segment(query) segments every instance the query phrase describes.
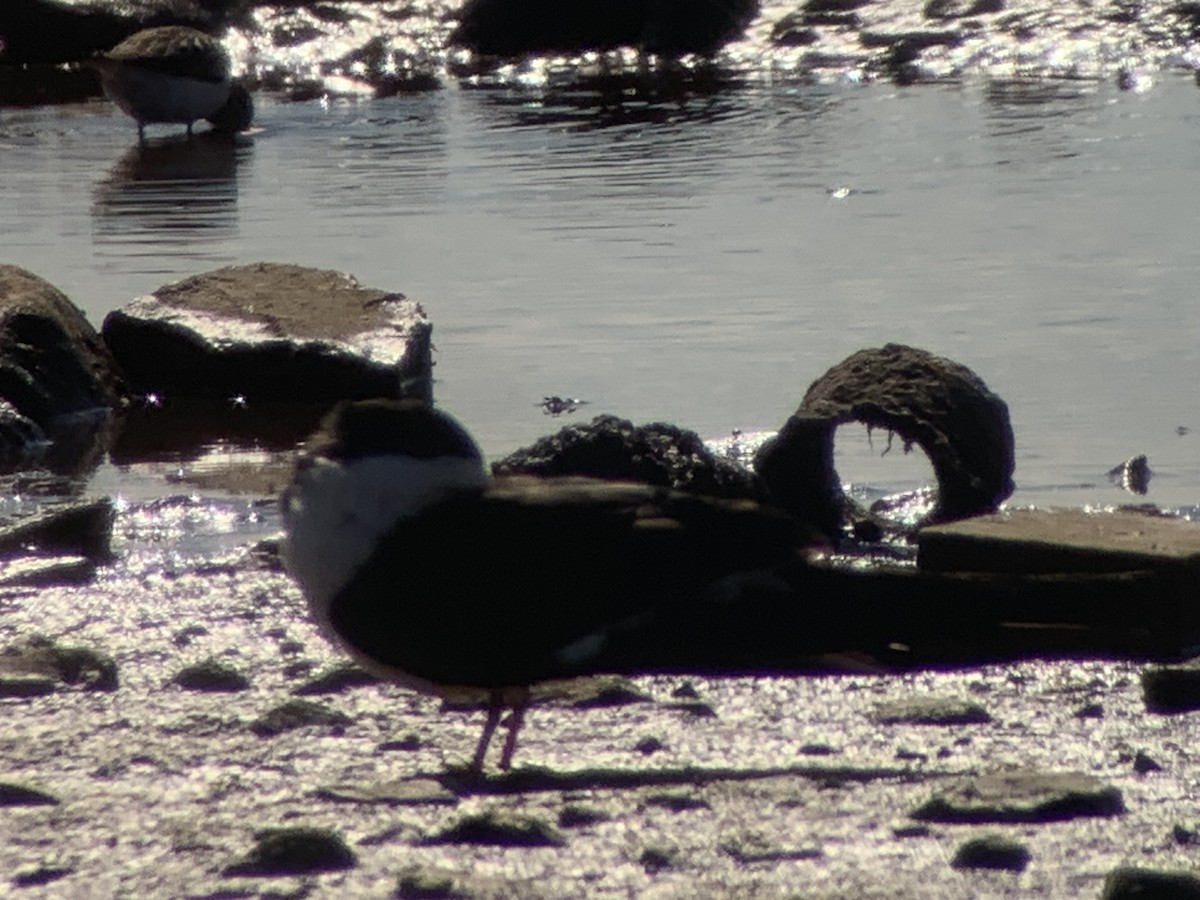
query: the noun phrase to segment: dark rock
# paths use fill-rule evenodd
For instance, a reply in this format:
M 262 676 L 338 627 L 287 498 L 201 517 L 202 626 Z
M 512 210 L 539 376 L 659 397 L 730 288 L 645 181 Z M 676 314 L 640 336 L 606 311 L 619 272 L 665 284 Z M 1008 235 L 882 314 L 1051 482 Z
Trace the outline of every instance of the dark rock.
M 358 864 L 356 856 L 339 835 L 329 829 L 296 827 L 264 830 L 255 835 L 257 843 L 243 860 L 227 866 L 221 873 L 226 876 L 248 876 L 269 877 L 312 874 L 348 869 Z
M 209 659 L 182 669 L 170 681 L 184 689 L 208 692 L 236 692 L 249 689 L 250 683 L 246 676 L 230 665 L 215 659 Z
M 1193 825 L 1185 825 L 1181 823 L 1177 823 L 1172 826 L 1172 838 L 1175 843 L 1179 845 L 1192 845 L 1200 843 L 1200 831 Z
M 1142 750 L 1140 750 L 1135 753 L 1133 760 L 1133 767 L 1136 772 L 1140 774 L 1146 774 L 1150 772 L 1162 771 L 1163 766 Z
M 673 868 L 676 864 L 680 854 L 679 848 L 663 844 L 646 847 L 639 857 L 640 864 L 651 874 L 664 870 Z
M 50 504 L 35 514 L 0 525 L 0 555 L 26 552 L 32 548 L 44 553 L 77 554 L 93 561 L 108 561 L 111 557 L 111 534 L 116 512 L 111 498 L 104 497 L 99 499 Z
M 0 673 L 48 677 L 69 685 L 82 685 L 86 690 L 108 691 L 115 690 L 118 685 L 117 666 L 111 658 L 95 651 L 81 647 L 62 646 L 48 638 L 37 636 L 0 650 Z
M 415 751 L 421 748 L 423 744 L 419 736 L 415 734 L 409 734 L 401 738 L 395 740 L 383 741 L 376 746 L 376 751 L 383 752 L 401 751 L 410 752 Z
M 607 821 L 611 818 L 610 814 L 600 809 L 591 806 L 580 804 L 568 804 L 558 813 L 558 825 L 562 828 L 571 828 L 582 827 Z
M 1150 712 L 1167 714 L 1185 712 L 1200 709 L 1200 661 L 1193 660 L 1186 664 L 1178 665 L 1150 666 L 1141 673 L 1141 681 L 1145 706 Z
M 824 855 L 819 847 L 793 847 L 776 845 L 761 834 L 752 831 L 721 842 L 720 849 L 740 864 L 744 865 L 757 863 L 817 859 Z
M 793 12 L 785 16 L 776 23 L 772 30 L 771 41 L 775 46 L 784 47 L 810 46 L 819 40 L 819 34 L 816 29 L 810 26 L 805 15 L 801 12 Z
M 468 0 L 461 10 L 459 23 L 449 41 L 485 56 L 513 57 L 539 53 L 572 54 L 634 46 L 645 52 L 671 58 L 692 54 L 711 57 L 726 43 L 742 34 L 758 11 L 758 0 L 662 0 L 652 3 L 641 0 Z
M 324 695 L 341 693 L 351 688 L 379 684 L 379 678 L 353 663 L 343 663 L 318 675 L 293 689 L 291 693 L 297 696 Z
M 701 809 L 711 809 L 711 804 L 706 800 L 691 793 L 670 791 L 647 794 L 644 800 L 644 807 L 657 807 L 669 810 L 673 812 L 680 812 Z
M 984 724 L 992 721 L 990 714 L 980 705 L 966 701 L 950 698 L 927 697 L 909 699 L 880 704 L 871 715 L 874 722 L 885 725 L 906 724 L 947 726 L 951 725 Z
M 1031 853 L 1024 845 L 1003 835 L 985 835 L 968 840 L 959 846 L 951 862 L 951 866 L 956 869 L 1000 869 L 1019 872 L 1025 869 L 1031 858 Z
M 502 810 L 491 810 L 483 813 L 463 817 L 447 828 L 425 841 L 430 844 L 473 844 L 499 846 L 566 846 L 567 840 L 553 825 L 533 816 Z
M 172 643 L 177 647 L 183 648 L 191 644 L 194 638 L 205 636 L 209 633 L 207 627 L 196 625 L 191 625 L 182 629 L 175 634 L 172 639 Z
M 675 710 L 684 713 L 689 717 L 698 719 L 707 718 L 718 718 L 718 714 L 715 708 L 711 704 L 701 701 L 687 701 L 663 704 L 666 708 Z
M 1103 718 L 1104 714 L 1104 708 L 1102 704 L 1098 703 L 1089 703 L 1081 706 L 1076 709 L 1073 714 L 1077 719 L 1094 719 Z
M 116 363 L 84 315 L 66 296 L 44 280 L 17 266 L 0 265 L 0 399 L 11 405 L 0 416 L 0 461 L 7 457 L 11 466 L 21 441 L 28 444 L 41 438 L 36 429 L 58 444 L 44 449 L 48 464 L 60 471 L 81 469 L 95 458 L 108 411 L 124 402 L 124 383 Z
M 663 422 L 639 426 L 611 415 L 601 415 L 588 424 L 571 425 L 494 463 L 493 472 L 497 475 L 529 474 L 541 477 L 573 475 L 637 482 L 680 489 L 712 496 L 731 498 L 756 497 L 760 492 L 753 474 L 736 464 L 713 454 L 697 434 Z
M 658 738 L 653 736 L 647 736 L 638 740 L 634 746 L 634 750 L 644 755 L 650 755 L 665 748 L 665 744 Z
M 1111 816 L 1123 813 L 1125 809 L 1120 791 L 1088 775 L 1072 773 L 1046 773 L 1030 771 L 1015 771 L 968 778 L 936 795 L 911 814 L 917 820 L 961 823 L 1050 822 L 1089 816 Z
M 262 403 L 306 403 L 323 409 L 338 399 L 399 396 L 431 399 L 431 327 L 419 305 L 400 294 L 365 288 L 347 274 L 292 265 L 261 263 L 220 269 L 170 284 L 107 315 L 101 331 L 137 393 L 159 395 L 176 404 L 217 404 L 236 414 L 238 405 L 252 407 Z M 241 400 L 230 409 L 230 397 Z
M 56 805 L 61 802 L 50 793 L 41 790 L 27 785 L 8 782 L 0 782 L 0 807 L 13 806 L 46 805 Z
M 931 834 L 931 830 L 928 825 L 920 823 L 915 824 L 907 823 L 893 826 L 891 830 L 894 837 L 903 839 L 912 838 L 926 837 Z
M 551 691 L 546 698 L 564 703 L 578 709 L 608 708 L 652 701 L 652 697 L 640 689 L 630 680 L 622 676 L 592 676 L 558 683 L 557 689 Z M 543 695 L 539 689 L 539 697 Z
M 829 370 L 809 387 L 795 416 L 758 453 L 754 465 L 776 501 L 805 520 L 822 527 L 831 515 L 840 518 L 844 500 L 833 464 L 833 433 L 837 425 L 853 421 L 899 435 L 906 451 L 916 444 L 928 455 L 938 482 L 938 498 L 930 520 L 947 521 L 992 511 L 1013 492 L 1014 440 L 1006 404 L 968 368 L 918 349 L 890 343 L 882 348 L 859 351 Z
M 828 744 L 822 743 L 807 743 L 798 748 L 797 753 L 803 755 L 824 756 L 833 755 L 839 752 L 836 748 Z
M 336 734 L 353 723 L 348 716 L 310 701 L 300 700 L 292 700 L 279 705 L 251 723 L 249 727 L 251 731 L 260 737 L 273 737 L 290 730 L 305 727 L 318 726 L 332 728 Z
M 1132 867 L 1120 867 L 1109 873 L 1105 880 L 1100 900 L 1200 900 L 1200 877 L 1190 872 L 1157 870 Z
M 62 865 L 43 864 L 24 868 L 16 871 L 11 878 L 11 884 L 15 887 L 21 888 L 42 886 L 53 882 L 74 872 L 74 868 Z

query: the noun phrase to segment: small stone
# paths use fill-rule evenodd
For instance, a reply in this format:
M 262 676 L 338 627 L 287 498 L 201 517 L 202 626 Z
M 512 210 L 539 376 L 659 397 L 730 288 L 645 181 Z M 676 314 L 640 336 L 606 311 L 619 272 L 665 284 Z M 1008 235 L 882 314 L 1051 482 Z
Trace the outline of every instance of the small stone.
M 902 823 L 892 827 L 891 831 L 894 837 L 899 838 L 907 838 L 926 837 L 932 832 L 928 825 L 921 823 Z
M 634 750 L 645 755 L 650 755 L 663 749 L 665 745 L 661 740 L 653 736 L 648 736 L 639 740 L 634 746 Z
M 1090 703 L 1079 707 L 1074 711 L 1073 715 L 1079 719 L 1098 719 L 1104 717 L 1104 708 L 1102 704 L 1098 703 Z
M 1140 750 L 1136 752 L 1133 761 L 1133 769 L 1140 774 L 1144 774 L 1156 771 L 1161 771 L 1163 766 L 1143 751 Z
M 319 674 L 310 680 L 294 688 L 291 693 L 297 696 L 322 695 L 340 693 L 354 687 L 378 684 L 380 678 L 352 663 L 343 663 L 325 672 Z
M 565 837 L 552 825 L 534 816 L 501 810 L 491 810 L 483 813 L 465 816 L 447 828 L 425 841 L 430 844 L 462 844 L 533 847 L 540 846 L 565 846 L 567 842 Z
M 797 752 L 802 755 L 821 756 L 833 755 L 839 752 L 836 748 L 828 744 L 822 743 L 807 743 L 798 748 Z
M 1185 825 L 1177 822 L 1172 828 L 1172 837 L 1176 844 L 1181 845 L 1188 845 L 1200 843 L 1200 832 L 1196 827 Z
M 46 805 L 56 805 L 61 802 L 52 795 L 40 789 L 17 783 L 9 782 L 0 782 L 0 807 L 13 806 Z
M 569 804 L 560 811 L 558 817 L 558 825 L 563 828 L 569 828 L 580 827 L 595 824 L 609 820 L 611 816 L 606 812 L 595 807 L 581 804 Z
M 1100 896 L 1102 900 L 1200 900 L 1200 878 L 1190 872 L 1144 869 L 1133 867 L 1120 867 L 1110 872 L 1106 879 Z
M 990 723 L 993 717 L 981 706 L 972 702 L 951 698 L 924 697 L 891 702 L 879 705 L 871 716 L 872 720 L 881 725 L 894 725 L 899 724 L 945 726 Z
M 21 888 L 42 886 L 53 882 L 72 873 L 75 869 L 69 866 L 53 864 L 42 864 L 18 869 L 13 875 L 11 882 L 12 886 Z
M 341 713 L 310 701 L 300 700 L 292 700 L 279 705 L 251 723 L 249 727 L 251 731 L 260 737 L 273 737 L 287 731 L 304 727 L 317 726 L 330 727 L 336 735 L 353 723 L 349 717 Z
M 643 802 L 646 807 L 659 807 L 675 812 L 680 812 L 698 809 L 710 809 L 711 805 L 704 798 L 695 796 L 689 793 L 679 792 L 661 792 L 648 795 Z
M 218 660 L 211 658 L 184 668 L 171 679 L 171 683 L 188 690 L 207 692 L 236 692 L 249 689 L 250 681 L 234 667 Z
M 209 632 L 204 626 L 192 625 L 182 629 L 173 636 L 172 643 L 176 646 L 182 648 L 190 645 L 195 637 L 206 636 Z
M 973 869 L 978 868 L 1007 870 L 1016 872 L 1023 871 L 1031 859 L 1031 852 L 1020 843 L 1002 835 L 986 835 L 965 841 L 957 850 L 950 866 L 956 869 Z
M 639 857 L 639 861 L 646 871 L 652 874 L 665 869 L 669 869 L 674 866 L 679 855 L 678 848 L 666 845 L 657 845 L 645 848 Z
M 691 681 L 684 681 L 672 691 L 671 696 L 677 699 L 686 700 L 692 700 L 699 699 L 700 694 Z
M 376 751 L 383 752 L 401 751 L 410 752 L 421 749 L 422 741 L 418 735 L 414 733 L 410 733 L 401 738 L 393 740 L 380 742 L 376 747 Z
M 357 864 L 357 858 L 339 835 L 328 829 L 301 827 L 263 830 L 255 835 L 257 843 L 244 859 L 225 868 L 222 873 L 226 876 L 251 876 L 268 877 L 311 874 L 351 868 Z

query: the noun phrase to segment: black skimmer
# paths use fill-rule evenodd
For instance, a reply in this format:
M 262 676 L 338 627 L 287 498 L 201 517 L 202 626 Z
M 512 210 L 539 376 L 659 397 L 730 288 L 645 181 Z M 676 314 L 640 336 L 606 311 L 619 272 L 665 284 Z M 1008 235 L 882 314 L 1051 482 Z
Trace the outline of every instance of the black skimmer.
M 656 640 L 638 643 L 637 659 L 614 657 L 608 640 L 634 632 L 647 620 L 688 622 L 693 603 L 730 579 L 795 557 L 804 543 L 804 529 L 786 513 L 746 500 L 724 500 L 643 484 L 584 478 L 490 477 L 474 439 L 451 417 L 418 401 L 373 400 L 342 404 L 329 414 L 298 459 L 293 479 L 281 500 L 285 531 L 283 562 L 304 592 L 311 612 L 324 634 L 369 670 L 397 683 L 442 696 L 487 699 L 489 713 L 471 765 L 478 774 L 504 709 L 512 709 L 500 767 L 509 768 L 532 685 L 547 680 L 614 671 L 656 671 Z
M 99 71 L 105 94 L 138 123 L 139 140 L 144 140 L 144 126 L 149 123 L 185 123 L 190 136 L 195 120 L 210 119 L 217 131 L 241 131 L 249 126 L 254 111 L 249 93 L 231 79 L 229 58 L 220 42 L 203 32 L 183 26 L 164 26 L 139 30 L 107 52 L 99 54 L 88 62 Z

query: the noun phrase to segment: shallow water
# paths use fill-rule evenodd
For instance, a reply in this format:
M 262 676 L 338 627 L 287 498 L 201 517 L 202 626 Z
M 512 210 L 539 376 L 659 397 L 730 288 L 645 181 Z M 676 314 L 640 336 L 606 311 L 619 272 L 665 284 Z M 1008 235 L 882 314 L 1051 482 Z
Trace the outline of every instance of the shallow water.
M 921 87 L 752 85 L 705 95 L 602 104 L 591 94 L 456 89 L 379 100 L 285 103 L 258 96 L 257 130 L 235 148 L 200 139 L 185 143 L 164 127 L 139 151 L 133 125 L 107 104 L 0 111 L 0 241 L 5 258 L 60 286 L 98 326 L 108 311 L 171 280 L 228 264 L 270 259 L 346 270 L 368 285 L 403 292 L 423 303 L 435 326 L 437 401 L 465 422 L 491 456 L 502 454 L 570 421 L 610 411 L 637 421 L 667 419 L 713 437 L 778 427 L 823 370 L 859 348 L 895 341 L 917 345 L 969 365 L 1009 404 L 1017 440 L 1016 504 L 1109 504 L 1137 500 L 1110 484 L 1104 472 L 1136 453 L 1146 453 L 1155 474 L 1145 500 L 1175 508 L 1200 503 L 1200 417 L 1191 387 L 1200 312 L 1192 297 L 1200 187 L 1192 172 L 1200 96 L 1190 78 L 1166 76 L 1141 93 L 1084 81 L 970 83 Z M 902 490 L 924 477 L 876 435 L 874 443 L 843 441 L 842 477 Z M 103 489 L 171 493 L 170 481 L 130 469 L 101 472 Z M 587 399 L 574 415 L 548 419 L 537 404 L 551 394 Z

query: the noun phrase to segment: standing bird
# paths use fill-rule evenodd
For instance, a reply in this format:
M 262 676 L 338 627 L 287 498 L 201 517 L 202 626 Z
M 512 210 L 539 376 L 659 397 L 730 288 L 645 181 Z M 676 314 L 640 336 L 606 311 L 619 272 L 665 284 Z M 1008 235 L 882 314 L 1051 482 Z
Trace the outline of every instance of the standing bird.
M 397 683 L 446 697 L 487 697 L 489 713 L 471 765 L 480 774 L 488 746 L 506 708 L 513 710 L 499 767 L 509 768 L 532 686 L 542 681 L 612 671 L 652 671 L 672 649 L 658 640 L 622 642 L 652 619 L 668 637 L 674 621 L 688 622 L 693 603 L 723 579 L 793 558 L 801 543 L 800 526 L 786 514 L 748 500 L 721 500 L 650 485 L 585 478 L 489 477 L 477 444 L 454 419 L 417 401 L 376 400 L 345 403 L 334 410 L 307 444 L 281 502 L 285 528 L 283 562 L 304 592 L 311 612 L 324 634 L 366 668 Z M 611 645 L 638 647 L 635 659 L 613 651 Z
M 89 63 L 99 71 L 105 94 L 138 123 L 139 141 L 145 141 L 144 126 L 149 123 L 184 123 L 191 136 L 193 122 L 200 119 L 212 120 L 215 130 L 232 132 L 247 129 L 253 116 L 253 104 L 246 89 L 230 79 L 230 59 L 219 41 L 202 32 L 184 26 L 163 26 L 139 30 L 106 53 L 97 54 Z

